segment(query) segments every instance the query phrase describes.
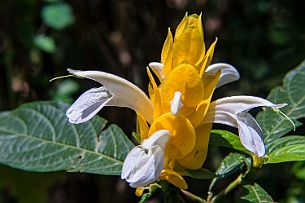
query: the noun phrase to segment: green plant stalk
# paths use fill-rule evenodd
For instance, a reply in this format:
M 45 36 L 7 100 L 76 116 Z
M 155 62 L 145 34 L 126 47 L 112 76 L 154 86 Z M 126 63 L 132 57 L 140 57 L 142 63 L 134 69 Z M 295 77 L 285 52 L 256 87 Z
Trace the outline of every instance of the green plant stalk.
M 193 194 L 194 193 L 191 193 L 188 191 L 181 189 L 181 192 L 189 199 L 193 201 L 202 203 L 206 203 L 206 200 L 205 200 L 198 196 Z
M 239 185 L 240 185 L 244 176 L 245 175 L 241 173 L 237 178 L 233 181 L 222 191 L 213 197 L 213 198 L 208 196 L 207 203 L 215 203 L 218 199 L 227 194 L 232 190 L 238 186 Z

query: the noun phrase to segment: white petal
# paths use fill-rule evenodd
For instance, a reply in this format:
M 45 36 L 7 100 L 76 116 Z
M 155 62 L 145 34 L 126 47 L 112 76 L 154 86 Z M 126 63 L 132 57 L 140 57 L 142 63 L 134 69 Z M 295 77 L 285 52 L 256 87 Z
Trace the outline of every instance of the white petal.
M 164 151 L 160 146 L 155 146 L 149 149 L 144 149 L 140 147 L 142 146 L 137 146 L 130 151 L 125 160 L 123 166 L 121 177 L 122 179 L 126 179 L 126 181 L 130 183 L 130 186 L 135 188 L 140 187 L 144 187 L 158 179 L 160 175 L 163 168 L 164 156 Z
M 238 128 L 239 132 L 239 135 L 241 142 L 246 149 L 254 153 L 258 156 L 261 157 L 265 155 L 265 149 L 263 141 L 261 137 L 263 134 L 262 130 L 259 125 L 256 121 L 249 113 L 245 112 L 239 113 L 237 115 L 231 114 L 233 113 L 219 111 L 215 114 L 213 119 L 209 120 L 211 121 L 206 120 L 207 123 L 219 123 Z
M 162 70 L 164 65 L 162 63 L 156 62 L 152 62 L 148 64 L 150 65 L 149 66 L 153 71 L 158 78 L 161 83 L 163 82 L 164 78 L 163 70 Z
M 241 113 L 237 115 L 238 122 L 239 135 L 241 142 L 246 149 L 252 152 L 258 156 L 259 157 L 263 157 L 265 154 L 265 148 L 263 140 L 261 137 L 263 134 L 262 130 L 254 118 L 248 113 Z
M 66 115 L 69 119 L 69 122 L 76 124 L 82 123 L 87 121 L 90 119 L 102 109 L 111 99 L 113 96 L 109 91 L 109 90 L 104 87 L 99 87 L 101 88 L 93 88 L 89 90 L 84 93 L 73 103 L 71 107 L 67 110 Z
M 130 108 L 134 110 L 141 115 L 150 123 L 152 122 L 153 111 L 153 107 L 152 103 L 142 90 L 130 82 L 120 77 L 107 73 L 99 71 L 83 71 L 67 69 L 70 73 L 80 77 L 87 78 L 97 81 L 103 85 L 113 94 L 113 98 L 107 103 L 107 106 L 113 106 L 126 107 Z
M 231 113 L 235 115 L 238 113 L 250 110 L 250 109 L 258 107 L 263 107 L 280 108 L 284 106 L 281 104 L 275 104 L 265 99 L 257 97 L 251 96 L 230 96 L 232 97 L 227 97 L 219 99 L 211 103 L 209 107 L 209 114 L 214 114 L 218 112 L 218 111 Z
M 265 155 L 265 149 L 263 141 L 261 137 L 263 134 L 262 130 L 258 124 L 255 120 L 247 111 L 252 108 L 264 106 L 274 108 L 280 108 L 284 106 L 282 103 L 278 105 L 261 98 L 249 96 L 235 96 L 231 97 L 222 98 L 211 103 L 207 114 L 203 123 L 219 123 L 239 128 L 239 134 L 241 142 L 245 148 L 254 153 L 258 156 L 261 157 Z
M 213 113 L 208 113 L 205 118 L 202 124 L 213 123 L 217 123 L 226 125 L 237 128 L 238 127 L 237 120 L 237 116 L 229 112 L 220 111 L 216 111 L 218 112 L 211 114 Z
M 238 80 L 240 77 L 239 73 L 238 73 L 237 69 L 230 65 L 225 63 L 216 63 L 218 64 L 213 64 L 207 67 L 206 72 L 209 73 L 215 73 L 221 70 L 221 74 L 216 87 L 217 88 L 231 82 Z
M 170 106 L 171 106 L 170 110 L 172 114 L 177 114 L 179 110 L 183 105 L 183 104 L 181 100 L 182 93 L 178 91 L 177 90 L 174 94 L 174 96 L 173 100 L 170 101 Z
M 168 130 L 161 130 L 157 131 L 153 134 L 147 139 L 143 140 L 143 142 L 141 144 L 142 148 L 147 149 L 152 148 L 150 147 L 155 146 L 157 145 L 163 149 L 164 149 L 166 144 L 169 139 L 169 135 L 170 135 Z

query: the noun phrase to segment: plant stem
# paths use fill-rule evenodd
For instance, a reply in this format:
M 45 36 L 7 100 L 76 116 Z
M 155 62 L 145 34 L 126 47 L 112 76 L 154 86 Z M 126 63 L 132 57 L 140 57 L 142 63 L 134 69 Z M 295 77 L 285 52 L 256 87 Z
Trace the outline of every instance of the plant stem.
M 217 199 L 218 200 L 221 197 L 225 195 L 235 188 L 236 187 L 241 183 L 244 176 L 245 175 L 241 174 L 232 182 L 222 191 L 216 195 L 211 199 L 208 199 L 207 203 L 215 203 Z
M 196 195 L 194 195 L 194 194 L 182 189 L 181 190 L 181 191 L 185 196 L 193 201 L 199 202 L 202 203 L 206 203 L 206 201 L 200 197 Z

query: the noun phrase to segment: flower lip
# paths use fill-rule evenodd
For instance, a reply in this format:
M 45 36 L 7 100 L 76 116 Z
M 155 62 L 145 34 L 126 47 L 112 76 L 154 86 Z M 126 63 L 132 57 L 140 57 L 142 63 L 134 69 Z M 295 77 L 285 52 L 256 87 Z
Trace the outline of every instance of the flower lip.
M 164 149 L 169 139 L 169 130 L 159 130 L 153 134 L 147 139 L 144 140 L 141 145 L 134 147 L 128 154 L 124 162 L 122 170 L 121 178 L 126 180 L 130 185 L 132 187 L 142 187 L 147 185 L 153 182 L 158 179 L 160 175 L 163 168 L 164 160 Z
M 217 64 L 213 64 L 209 66 L 208 66 L 205 72 L 208 73 L 215 73 L 219 71 L 220 69 L 221 73 L 221 74 L 216 87 L 217 88 L 231 82 L 238 80 L 240 77 L 240 76 L 237 70 L 231 65 L 224 63 L 215 63 Z
M 89 120 L 99 111 L 111 100 L 113 96 L 109 90 L 103 86 L 98 88 L 93 88 L 87 91 L 80 96 L 71 106 L 66 112 L 66 116 L 68 117 L 70 123 L 78 124 L 81 123 L 85 122 Z
M 139 114 L 143 116 L 150 124 L 153 119 L 153 107 L 152 103 L 149 99 L 144 92 L 135 85 L 128 81 L 120 77 L 116 76 L 112 74 L 99 71 L 84 71 L 68 69 L 69 72 L 74 75 L 82 78 L 86 78 L 91 79 L 100 83 L 106 87 L 110 91 L 113 96 L 106 104 L 108 106 L 113 106 L 126 107 L 130 108 L 134 110 Z
M 248 112 L 250 109 L 258 107 L 268 107 L 278 109 L 285 106 L 285 104 L 275 104 L 267 100 L 258 97 L 248 96 L 231 96 L 233 97 L 228 97 L 217 100 L 211 103 L 207 115 L 202 123 L 218 123 L 227 125 L 238 128 L 239 132 L 240 139 L 244 147 L 255 154 L 259 157 L 265 156 L 265 149 L 263 139 L 262 140 L 263 132 L 259 125 L 255 120 Z
M 158 78 L 161 83 L 162 83 L 165 78 L 163 71 L 163 68 L 165 66 L 161 63 L 157 62 L 150 62 L 148 66 L 150 67 Z

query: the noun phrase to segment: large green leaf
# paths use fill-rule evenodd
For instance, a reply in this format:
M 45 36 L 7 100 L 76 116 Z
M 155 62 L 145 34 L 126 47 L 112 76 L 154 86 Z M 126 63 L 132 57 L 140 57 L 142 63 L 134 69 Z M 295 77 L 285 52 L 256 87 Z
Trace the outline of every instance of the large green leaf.
M 247 202 L 256 203 L 273 203 L 272 197 L 261 187 L 257 184 L 256 183 L 252 185 L 245 185 L 243 186 L 245 190 L 246 194 L 245 195 L 240 198 L 249 201 Z
M 210 138 L 209 144 L 217 146 L 220 146 L 237 150 L 243 152 L 250 153 L 252 152 L 250 152 L 244 148 L 240 141 L 239 137 L 235 134 L 225 130 L 212 130 L 211 132 L 212 134 Z
M 302 124 L 296 120 L 300 118 L 305 117 L 305 81 L 305 60 L 295 69 L 289 72 L 284 78 L 282 87 L 277 87 L 271 91 L 267 99 L 277 104 L 283 103 L 287 103 L 288 105 L 281 109 L 286 115 L 292 119 L 296 126 L 300 126 Z M 265 133 L 265 143 L 268 143 L 284 135 L 293 129 L 293 126 L 289 120 L 282 115 L 271 110 L 267 108 L 267 110 L 260 112 L 257 116 L 257 121 L 259 122 Z
M 225 157 L 218 168 L 216 172 L 216 175 L 220 178 L 225 178 L 225 177 L 234 173 L 237 171 L 241 170 L 242 168 L 246 163 L 246 161 L 249 161 L 248 158 L 241 154 L 237 153 L 231 153 Z
M 110 125 L 106 130 L 102 131 L 106 124 L 105 120 L 97 116 L 90 121 L 83 124 L 75 125 L 69 123 L 65 115 L 66 105 L 62 103 L 50 102 L 36 102 L 27 104 L 21 106 L 15 110 L 8 112 L 0 113 L 0 163 L 16 168 L 31 171 L 38 171 L 42 172 L 51 171 L 67 170 L 109 175 L 120 175 L 123 161 L 133 145 L 120 129 L 115 125 Z
M 305 136 L 286 136 L 288 137 L 283 137 L 274 141 L 267 149 L 268 155 L 268 160 L 264 163 L 275 163 L 293 161 L 301 161 L 305 160 Z

